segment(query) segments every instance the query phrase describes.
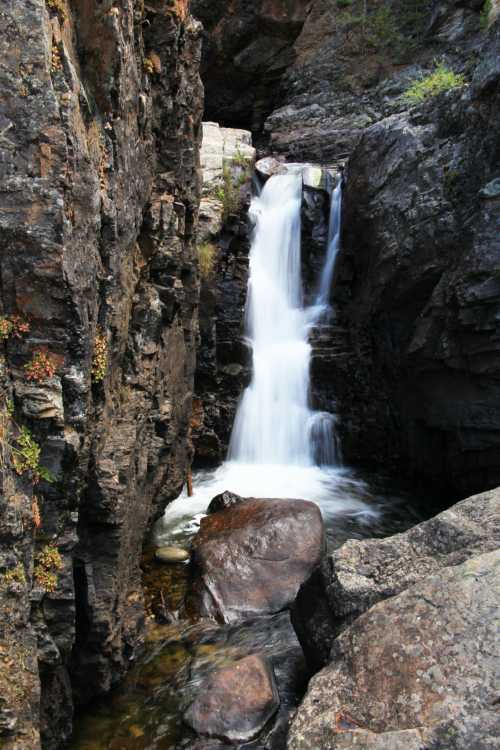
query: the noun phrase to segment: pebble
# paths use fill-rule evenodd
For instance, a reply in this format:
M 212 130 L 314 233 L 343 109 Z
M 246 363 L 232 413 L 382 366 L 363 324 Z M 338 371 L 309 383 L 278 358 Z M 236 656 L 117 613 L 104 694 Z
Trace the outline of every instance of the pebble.
M 189 560 L 190 556 L 188 552 L 180 547 L 169 546 L 156 549 L 155 556 L 156 560 L 167 563 L 174 563 L 185 562 Z

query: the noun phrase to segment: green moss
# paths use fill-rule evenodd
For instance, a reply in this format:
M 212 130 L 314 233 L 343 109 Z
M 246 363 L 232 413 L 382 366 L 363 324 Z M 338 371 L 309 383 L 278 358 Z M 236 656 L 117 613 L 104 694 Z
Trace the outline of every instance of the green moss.
M 412 104 L 418 104 L 445 91 L 463 87 L 465 84 L 465 78 L 462 74 L 457 74 L 442 63 L 439 63 L 434 72 L 414 82 L 403 95 L 404 100 Z
M 484 30 L 488 28 L 489 23 L 489 19 L 492 8 L 492 0 L 485 0 L 482 10 L 480 14 L 480 27 Z
M 16 583 L 25 584 L 26 582 L 25 572 L 22 563 L 18 563 L 14 568 L 12 568 L 2 575 L 1 580 L 1 584 L 7 586 L 11 584 Z

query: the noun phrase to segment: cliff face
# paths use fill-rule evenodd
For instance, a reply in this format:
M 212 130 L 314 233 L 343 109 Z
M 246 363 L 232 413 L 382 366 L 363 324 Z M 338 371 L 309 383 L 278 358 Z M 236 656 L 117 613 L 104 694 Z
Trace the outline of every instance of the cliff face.
M 499 168 L 500 140 L 496 123 L 500 114 L 500 33 L 496 31 L 482 49 L 482 58 L 467 89 L 450 92 L 416 110 L 389 118 L 367 130 L 349 161 L 346 194 L 344 251 L 339 258 L 337 295 L 341 298 L 342 322 L 349 327 L 352 349 L 345 364 L 352 375 L 350 383 L 339 377 L 338 388 L 345 425 L 356 424 L 355 432 L 346 429 L 345 448 L 353 457 L 376 457 L 390 463 L 401 459 L 409 471 L 450 486 L 460 493 L 496 486 L 500 481 L 498 454 L 500 447 L 500 359 L 499 316 L 500 302 L 500 199 Z
M 122 675 L 140 643 L 144 617 L 139 564 L 144 535 L 151 521 L 180 490 L 191 456 L 189 433 L 196 325 L 197 281 L 194 247 L 198 197 L 198 162 L 202 93 L 198 76 L 200 25 L 191 18 L 186 2 L 119 2 L 30 0 L 2 5 L 0 130 L 1 136 L 0 249 L 2 313 L 9 319 L 18 314 L 30 331 L 6 337 L 2 362 L 3 488 L 1 515 L 2 699 L 0 706 L 0 736 L 6 747 L 38 748 L 40 723 L 45 747 L 56 747 L 70 733 L 73 695 L 81 701 L 108 689 Z M 41 448 L 40 463 L 50 469 L 55 481 L 36 484 L 34 501 L 28 471 L 19 476 L 11 467 L 20 427 L 27 427 Z M 38 350 L 50 361 L 49 370 L 33 381 L 24 367 Z

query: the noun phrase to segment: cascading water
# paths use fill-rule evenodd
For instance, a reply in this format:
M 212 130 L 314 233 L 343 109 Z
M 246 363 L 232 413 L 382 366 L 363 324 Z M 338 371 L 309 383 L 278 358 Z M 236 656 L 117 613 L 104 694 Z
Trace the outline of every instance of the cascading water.
M 332 281 L 336 259 L 340 245 L 341 223 L 342 193 L 342 179 L 339 179 L 338 183 L 332 193 L 331 200 L 328 238 L 326 260 L 322 272 L 318 291 L 316 299 L 316 306 L 323 308 L 329 305 L 329 300 Z
M 310 348 L 302 301 L 302 290 L 300 260 L 300 215 L 302 191 L 301 175 L 284 175 L 271 178 L 265 186 L 260 197 L 253 200 L 252 212 L 257 221 L 250 259 L 250 274 L 246 321 L 248 335 L 251 342 L 253 355 L 253 380 L 243 395 L 236 417 L 229 450 L 229 460 L 252 464 L 266 464 L 308 466 L 313 463 L 308 427 L 310 412 L 308 405 Z
M 198 474 L 192 497 L 182 496 L 167 508 L 163 523 L 165 538 L 171 539 L 173 529 L 187 530 L 179 521 L 203 513 L 212 497 L 226 489 L 244 496 L 271 497 L 298 497 L 313 500 L 319 504 L 325 517 L 343 512 L 362 515 L 373 514 L 352 490 L 362 486 L 337 464 L 338 448 L 336 441 L 334 415 L 312 411 L 309 405 L 309 376 L 311 349 L 308 338 L 311 327 L 317 324 L 329 306 L 329 295 L 340 238 L 341 181 L 332 192 L 329 232 L 325 262 L 314 304 L 309 308 L 303 308 L 300 253 L 302 174 L 274 175 L 266 183 L 260 195 L 253 198 L 250 211 L 255 226 L 250 255 L 250 270 L 245 321 L 246 333 L 252 349 L 252 381 L 243 394 L 236 414 L 227 461 L 214 472 Z

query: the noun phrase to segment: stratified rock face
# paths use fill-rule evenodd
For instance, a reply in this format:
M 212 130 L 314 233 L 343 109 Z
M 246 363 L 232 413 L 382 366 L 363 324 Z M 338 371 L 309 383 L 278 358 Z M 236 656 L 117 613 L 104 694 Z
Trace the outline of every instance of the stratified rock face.
M 250 131 L 230 128 L 222 128 L 216 123 L 203 123 L 203 138 L 200 156 L 203 173 L 203 181 L 197 237 L 201 276 L 199 318 L 200 339 L 197 354 L 197 364 L 195 376 L 195 398 L 193 404 L 192 435 L 195 452 L 195 462 L 199 465 L 212 465 L 220 463 L 226 455 L 239 396 L 250 379 L 249 352 L 243 340 L 243 324 L 248 278 L 248 261 L 250 229 L 247 214 L 251 193 L 251 179 L 255 154 Z
M 500 483 L 500 343 L 498 323 L 500 311 L 500 198 L 494 186 L 499 173 L 500 134 L 496 125 L 500 116 L 500 31 L 497 25 L 486 41 L 470 87 L 446 93 L 408 113 L 394 115 L 367 129 L 349 161 L 345 198 L 343 249 L 338 259 L 336 296 L 340 310 L 340 322 L 349 332 L 342 359 L 317 357 L 318 383 L 329 370 L 344 428 L 344 454 L 347 460 L 383 462 L 441 484 L 465 495 Z
M 231 742 L 248 741 L 257 736 L 279 707 L 279 698 L 271 666 L 266 659 L 258 655 L 252 655 L 237 661 L 232 665 L 219 670 L 212 675 L 200 687 L 200 693 L 184 715 L 185 721 L 198 733 L 225 739 Z
M 15 422 L 29 427 L 42 448 L 42 463 L 50 468 L 57 481 L 36 487 L 41 521 L 34 550 L 31 530 L 39 519 L 29 500 L 17 500 L 16 484 L 11 486 L 0 524 L 1 542 L 12 546 L 1 558 L 2 569 L 24 571 L 17 599 L 17 638 L 26 648 L 26 658 L 14 660 L 16 671 L 30 671 L 31 688 L 2 714 L 0 742 L 6 747 L 38 747 L 37 710 L 25 711 L 27 723 L 10 721 L 9 713 L 20 716 L 39 688 L 33 634 L 38 638 L 42 720 L 45 747 L 53 748 L 66 739 L 71 728 L 72 686 L 81 701 L 108 689 L 121 676 L 137 650 L 144 617 L 139 564 L 144 533 L 151 520 L 180 489 L 190 460 L 189 425 L 193 377 L 197 295 L 195 244 L 198 192 L 198 157 L 202 96 L 198 73 L 201 26 L 190 17 L 185 0 L 171 4 L 80 0 L 28 0 L 2 5 L 0 134 L 2 192 L 0 196 L 0 251 L 2 314 L 18 314 L 29 321 L 30 331 L 19 338 L 11 336 L 6 344 L 3 392 L 13 400 Z M 32 584 L 32 558 L 45 544 L 63 557 L 53 592 Z M 24 368 L 38 348 L 49 355 L 57 370 L 46 382 L 27 382 Z M 21 538 L 18 526 L 26 507 L 25 535 Z
M 233 623 L 256 616 L 278 612 L 292 603 L 301 584 L 319 563 L 324 549 L 324 528 L 319 508 L 310 501 L 248 498 L 238 504 L 205 517 L 202 521 L 200 530 L 193 543 L 193 558 L 194 567 L 191 605 L 199 614 L 215 618 L 222 622 Z
M 312 679 L 305 698 L 290 728 L 287 750 L 332 750 L 354 748 L 369 750 L 419 750 L 424 747 L 452 750 L 491 750 L 499 747 L 500 721 L 498 714 L 498 629 L 500 625 L 500 554 L 498 550 L 471 559 L 461 565 L 445 569 L 394 598 L 378 604 L 363 615 L 335 641 L 332 653 L 332 663 Z
M 382 539 L 347 542 L 322 561 L 321 565 L 300 589 L 292 610 L 292 619 L 307 658 L 312 667 L 318 669 L 329 661 L 332 644 L 337 635 L 360 615 L 381 600 L 395 596 L 411 586 L 426 579 L 443 568 L 461 564 L 469 558 L 500 548 L 500 488 L 464 500 L 437 516 L 412 528 L 407 532 Z
M 204 37 L 202 71 L 206 94 L 205 117 L 233 127 L 250 127 L 253 131 L 261 129 L 264 119 L 274 106 L 280 76 L 294 59 L 292 46 L 303 24 L 308 5 L 307 0 L 258 0 L 250 3 L 244 0 L 228 3 L 224 0 L 193 0 L 191 7 L 194 15 L 204 23 Z

